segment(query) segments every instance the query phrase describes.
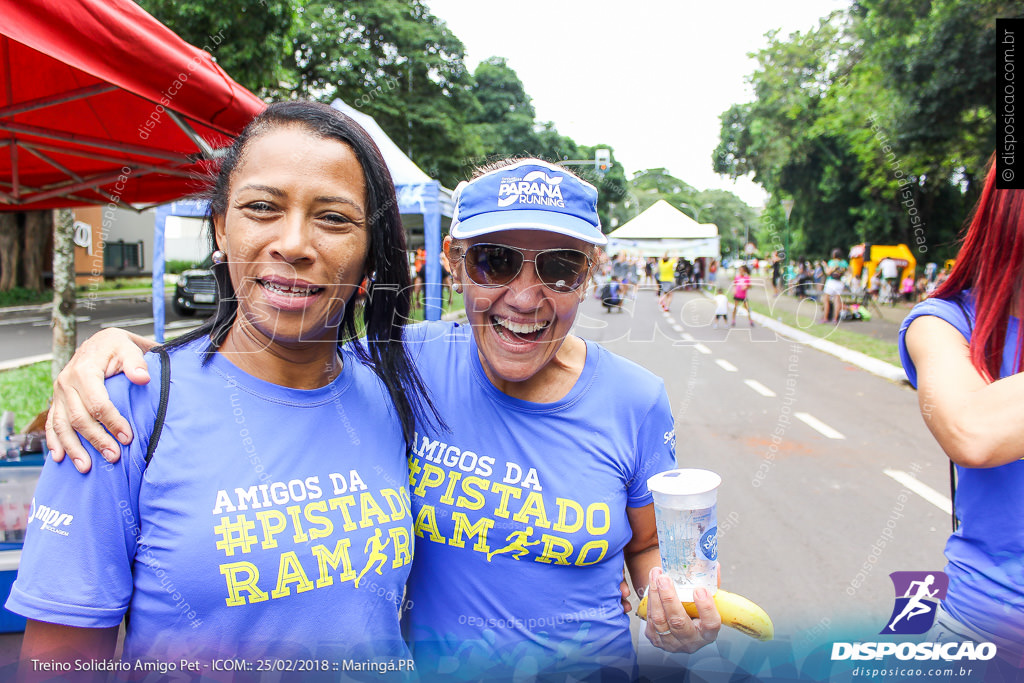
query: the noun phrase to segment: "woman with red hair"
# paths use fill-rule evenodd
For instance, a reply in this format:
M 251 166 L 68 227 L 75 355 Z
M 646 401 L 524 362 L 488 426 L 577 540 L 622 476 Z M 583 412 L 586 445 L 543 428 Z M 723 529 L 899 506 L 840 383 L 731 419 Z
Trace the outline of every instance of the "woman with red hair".
M 951 475 L 955 484 L 953 533 L 946 544 L 948 591 L 927 639 L 939 642 L 969 639 L 997 644 L 1000 655 L 1018 666 L 1024 665 L 1024 465 L 1024 378 L 1022 367 L 1024 329 L 1019 322 L 1024 308 L 1024 190 L 998 190 L 993 162 L 978 203 L 973 212 L 954 269 L 933 296 L 915 306 L 900 329 L 900 355 L 910 381 L 917 387 L 921 412 L 929 429 L 951 461 Z

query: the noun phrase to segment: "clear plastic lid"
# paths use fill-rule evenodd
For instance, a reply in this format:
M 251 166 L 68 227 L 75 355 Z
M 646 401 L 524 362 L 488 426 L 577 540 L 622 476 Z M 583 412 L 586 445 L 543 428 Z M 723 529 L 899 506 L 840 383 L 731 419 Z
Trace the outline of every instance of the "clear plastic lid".
M 721 476 L 708 470 L 696 469 L 675 469 L 655 475 L 647 480 L 648 487 L 654 495 L 656 505 L 665 507 L 694 509 L 714 506 L 717 499 L 717 489 L 722 483 Z

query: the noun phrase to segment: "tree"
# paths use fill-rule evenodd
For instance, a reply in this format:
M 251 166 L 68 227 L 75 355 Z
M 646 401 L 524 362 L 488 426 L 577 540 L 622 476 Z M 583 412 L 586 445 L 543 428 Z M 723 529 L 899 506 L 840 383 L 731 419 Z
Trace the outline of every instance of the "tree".
M 298 27 L 293 51 L 285 63 L 292 76 L 295 96 L 309 97 L 328 102 L 337 97 L 372 116 L 390 137 L 425 171 L 451 187 L 461 179 L 463 168 L 482 153 L 475 135 L 467 135 L 466 123 L 479 107 L 471 91 L 473 81 L 464 63 L 464 45 L 420 0 L 369 0 L 340 6 L 325 0 L 304 0 L 298 7 Z
M 284 68 L 285 58 L 292 52 L 296 12 L 293 0 L 137 0 L 140 6 L 190 44 L 208 50 L 224 70 L 237 82 L 256 93 L 264 96 L 278 91 L 281 80 L 289 76 Z
M 793 34 L 785 39 L 770 33 L 768 46 L 754 55 L 759 66 L 750 79 L 756 97 L 752 102 L 734 105 L 722 115 L 721 140 L 713 160 L 715 170 L 733 177 L 750 174 L 774 197 L 788 196 L 797 200 L 791 223 L 795 244 L 815 256 L 859 241 L 908 243 L 933 260 L 943 257 L 976 195 L 976 185 L 994 146 L 990 97 L 994 87 L 994 17 L 1022 13 L 1019 4 L 957 0 L 860 0 L 847 12 L 832 13 L 814 31 Z
M 75 293 L 74 216 L 71 209 L 56 209 L 54 213 L 54 261 L 53 265 L 54 291 L 52 314 L 53 331 L 51 372 L 54 380 L 73 355 L 77 345 L 77 333 L 75 313 L 76 298 Z
M 534 108 L 516 72 L 508 66 L 504 58 L 492 57 L 478 65 L 473 75 L 475 81 L 472 91 L 479 105 L 476 112 L 468 119 L 469 127 L 479 137 L 483 153 L 488 156 L 546 156 L 550 149 L 540 149 L 550 145 L 550 136 L 542 142 L 543 137 L 536 129 Z
M 47 239 L 52 234 L 53 226 L 53 211 L 28 211 L 24 217 L 24 242 L 23 275 L 22 283 L 25 288 L 38 292 L 43 289 L 43 263 Z
M 20 244 L 17 214 L 6 212 L 0 212 L 0 291 L 9 291 L 17 285 L 18 264 L 20 249 Z

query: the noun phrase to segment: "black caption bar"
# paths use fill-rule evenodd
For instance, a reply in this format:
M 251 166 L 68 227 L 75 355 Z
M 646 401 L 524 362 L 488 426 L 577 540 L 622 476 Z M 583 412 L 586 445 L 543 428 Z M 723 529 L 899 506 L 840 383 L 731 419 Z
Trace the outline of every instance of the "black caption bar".
M 997 189 L 1024 189 L 1024 131 L 1016 116 L 1015 96 L 1017 87 L 1021 87 L 1024 96 L 1024 75 L 1021 57 L 1024 46 L 1024 18 L 998 18 L 996 22 L 996 148 Z

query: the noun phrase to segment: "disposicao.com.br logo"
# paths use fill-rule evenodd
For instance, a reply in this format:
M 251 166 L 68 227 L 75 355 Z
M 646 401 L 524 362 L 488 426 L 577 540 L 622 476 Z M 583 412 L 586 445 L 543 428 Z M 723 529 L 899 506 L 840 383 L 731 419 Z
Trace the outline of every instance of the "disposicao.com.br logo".
M 995 657 L 998 648 L 992 643 L 976 643 L 968 641 L 940 643 L 924 642 L 920 643 L 870 642 L 846 643 L 841 642 L 833 643 L 831 657 L 832 661 L 849 660 L 879 660 L 886 656 L 894 656 L 900 660 L 936 661 L 989 660 Z
M 936 617 L 939 601 L 945 598 L 948 587 L 948 577 L 941 571 L 901 571 L 890 573 L 896 596 L 892 613 L 880 635 L 918 635 L 927 632 L 933 625 Z M 889 655 L 901 660 L 936 661 L 989 660 L 996 656 L 997 648 L 993 643 L 966 642 L 856 642 L 834 642 L 830 658 L 834 661 L 845 660 L 878 660 Z

